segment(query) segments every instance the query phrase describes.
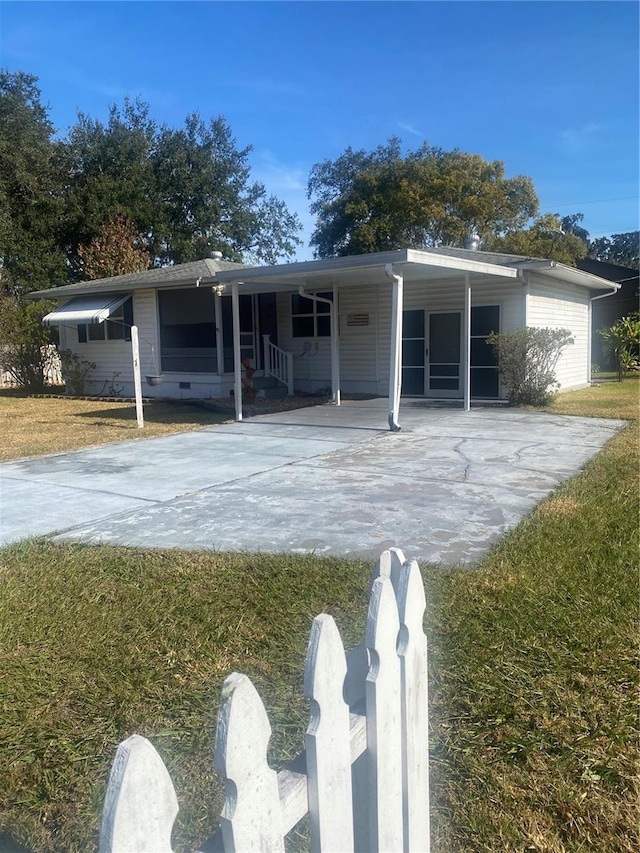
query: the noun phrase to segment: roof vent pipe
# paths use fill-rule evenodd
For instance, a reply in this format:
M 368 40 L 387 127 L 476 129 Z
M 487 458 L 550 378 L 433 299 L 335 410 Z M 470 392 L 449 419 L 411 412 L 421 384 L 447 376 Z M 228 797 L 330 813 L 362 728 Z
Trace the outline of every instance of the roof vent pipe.
M 477 232 L 475 230 L 464 239 L 464 248 L 473 251 L 478 251 L 480 243 L 480 238 Z
M 222 252 L 218 251 L 213 251 L 209 253 L 209 258 L 215 260 L 222 260 L 223 256 Z

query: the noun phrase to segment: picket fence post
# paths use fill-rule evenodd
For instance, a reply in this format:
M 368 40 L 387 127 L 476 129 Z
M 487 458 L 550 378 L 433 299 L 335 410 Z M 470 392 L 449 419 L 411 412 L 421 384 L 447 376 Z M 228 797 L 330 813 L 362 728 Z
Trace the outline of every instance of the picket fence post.
M 271 729 L 263 703 L 250 680 L 242 674 L 233 673 L 225 681 L 223 687 L 224 702 L 218 718 L 214 754 L 214 767 L 225 781 L 226 795 L 221 821 L 225 853 L 249 853 L 253 851 L 285 851 L 277 773 L 270 768 L 267 762 L 267 752 Z
M 369 843 L 373 851 L 401 851 L 403 847 L 402 769 L 402 744 L 400 694 L 400 664 L 396 649 L 399 626 L 397 605 L 390 577 L 378 577 L 372 585 L 367 622 L 366 643 L 370 656 L 370 668 L 366 683 L 367 746 L 369 757 L 369 779 L 370 799 L 369 806 L 370 834 Z
M 171 833 L 178 810 L 177 798 L 170 777 L 162 760 L 150 742 L 140 735 L 133 735 L 119 745 L 110 774 L 104 806 L 99 846 L 99 853 L 139 853 L 146 850 L 155 853 L 171 853 Z
M 404 851 L 428 851 L 430 847 L 429 790 L 428 690 L 427 675 L 427 638 L 423 629 L 423 620 L 426 604 L 424 588 L 418 564 L 412 561 L 403 563 L 399 575 L 397 596 L 400 626 L 398 648 L 401 670 L 402 723 Z
M 220 830 L 208 841 L 205 849 L 233 853 L 260 851 L 284 853 L 286 833 L 308 812 L 312 853 L 430 853 L 427 658 L 427 638 L 422 627 L 426 601 L 420 569 L 415 561 L 406 561 L 401 549 L 385 550 L 376 564 L 371 582 L 365 641 L 346 655 L 333 617 L 322 613 L 314 620 L 308 645 L 303 690 L 310 702 L 310 719 L 305 738 L 306 751 L 279 774 L 269 767 L 266 754 L 272 730 L 263 703 L 248 677 L 232 673 L 224 682 L 215 738 L 214 766 L 226 785 Z M 179 808 L 168 771 L 148 740 L 135 734 L 119 746 L 109 780 L 100 839 L 100 853 L 171 853 L 171 831 Z

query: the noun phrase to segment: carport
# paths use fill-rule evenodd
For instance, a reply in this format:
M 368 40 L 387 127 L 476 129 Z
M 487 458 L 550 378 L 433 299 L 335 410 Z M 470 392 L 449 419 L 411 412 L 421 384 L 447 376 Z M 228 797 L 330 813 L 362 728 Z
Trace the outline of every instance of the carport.
M 339 289 L 355 285 L 373 285 L 389 281 L 391 308 L 391 338 L 389 356 L 388 424 L 391 432 L 401 429 L 399 415 L 402 372 L 402 334 L 404 287 L 414 282 L 427 283 L 432 280 L 459 282 L 462 274 L 464 280 L 463 313 L 464 338 L 463 371 L 464 410 L 469 412 L 471 400 L 471 297 L 473 280 L 492 278 L 516 280 L 520 274 L 517 268 L 488 262 L 480 258 L 460 258 L 432 252 L 404 249 L 389 252 L 263 267 L 220 271 L 217 276 L 220 283 L 231 290 L 233 310 L 234 364 L 234 392 L 236 407 L 236 420 L 242 421 L 242 369 L 240 335 L 239 294 L 279 290 L 296 291 L 309 299 L 319 299 L 307 291 L 307 287 L 332 291 L 331 312 L 331 368 L 333 405 L 340 406 L 339 340 L 336 308 Z

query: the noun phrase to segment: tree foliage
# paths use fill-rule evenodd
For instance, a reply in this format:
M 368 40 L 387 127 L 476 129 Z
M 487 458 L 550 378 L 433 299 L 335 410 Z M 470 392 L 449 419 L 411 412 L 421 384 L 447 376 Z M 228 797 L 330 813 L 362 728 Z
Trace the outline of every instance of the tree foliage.
M 22 293 L 64 282 L 66 273 L 64 252 L 59 242 L 59 229 L 64 203 L 61 147 L 53 140 L 54 128 L 40 99 L 41 95 L 34 76 L 21 72 L 13 74 L 0 69 L 0 291 L 7 293 Z
M 79 246 L 78 251 L 78 260 L 81 265 L 81 274 L 83 279 L 90 280 L 138 272 L 151 268 L 151 258 L 144 244 L 145 238 L 136 232 L 130 221 L 124 215 L 119 215 L 104 225 L 88 246 Z
M 563 329 L 524 327 L 508 333 L 492 333 L 487 340 L 487 344 L 491 346 L 499 362 L 499 371 L 508 393 L 508 398 L 511 404 L 517 406 L 523 405 L 540 406 L 546 405 L 554 395 L 554 390 L 558 385 L 554 371 L 563 349 L 574 342 L 569 330 Z
M 128 231 L 122 258 L 116 263 L 106 235 L 116 236 L 119 221 L 127 221 L 135 238 L 133 249 L 147 249 L 153 266 L 201 259 L 217 249 L 229 260 L 271 263 L 292 256 L 298 243 L 299 220 L 278 198 L 268 195 L 263 184 L 252 180 L 248 160 L 251 147 L 239 148 L 225 119 L 221 115 L 206 122 L 197 114 L 188 115 L 181 129 L 156 124 L 145 101 L 125 99 L 122 106 L 112 105 L 106 123 L 81 112 L 65 138 L 57 139 L 34 76 L 21 72 L 0 71 L 0 288 L 5 292 L 26 293 L 83 278 L 87 273 L 87 251 L 95 263 L 100 251 L 112 257 L 103 269 L 120 268 L 143 261 L 132 256 Z
M 230 260 L 242 260 L 247 253 L 258 262 L 273 263 L 294 253 L 300 222 L 280 200 L 268 196 L 262 183 L 251 182 L 248 158 L 251 148 L 238 149 L 229 126 L 221 115 L 205 123 L 198 114 L 190 114 L 181 130 L 155 124 L 145 102 L 125 100 L 123 109 L 113 106 L 106 125 L 81 113 L 69 134 L 67 149 L 72 177 L 69 188 L 67 225 L 65 237 L 68 257 L 76 276 L 83 274 L 79 247 L 89 245 L 112 220 L 125 215 L 137 235 L 141 235 L 155 265 L 186 262 L 205 257 L 214 249 Z
M 505 234 L 489 238 L 483 246 L 487 250 L 530 257 L 551 259 L 575 267 L 577 260 L 587 255 L 587 243 L 574 231 L 568 231 L 562 226 L 571 227 L 566 216 L 562 221 L 557 214 L 545 214 L 537 217 L 529 228 L 509 231 Z M 588 232 L 578 226 L 577 230 L 588 236 Z M 582 217 L 581 213 L 574 216 Z
M 609 237 L 601 237 L 594 240 L 589 244 L 589 257 L 597 260 L 635 269 L 640 268 L 640 231 L 634 231 L 617 234 L 613 234 Z
M 308 197 L 312 199 L 311 211 L 318 218 L 311 242 L 317 258 L 381 251 L 403 247 L 422 249 L 444 245 L 460 245 L 474 231 L 484 238 L 524 226 L 538 210 L 538 201 L 531 179 L 523 176 L 506 179 L 503 162 L 488 162 L 478 155 L 464 153 L 457 150 L 448 152 L 426 145 L 403 156 L 399 139 L 393 138 L 371 152 L 348 149 L 334 161 L 327 160 L 313 166 L 308 183 Z

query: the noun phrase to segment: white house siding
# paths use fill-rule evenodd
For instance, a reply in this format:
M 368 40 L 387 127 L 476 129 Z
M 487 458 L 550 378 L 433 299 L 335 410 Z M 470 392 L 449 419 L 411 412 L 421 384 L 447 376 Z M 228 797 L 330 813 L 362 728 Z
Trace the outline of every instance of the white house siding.
M 378 365 L 377 346 L 378 324 L 377 287 L 362 286 L 343 288 L 339 295 L 340 325 L 340 371 L 341 387 L 346 392 L 378 394 Z
M 142 377 L 142 393 L 147 397 L 198 398 L 217 397 L 228 391 L 233 384 L 232 377 L 224 387 L 217 375 L 177 373 L 165 373 L 162 385 L 151 387 L 145 380 L 145 375 L 161 370 L 158 337 L 158 321 L 156 291 L 150 289 L 133 292 L 133 320 L 139 329 L 140 345 L 140 362 Z M 75 352 L 83 359 L 96 364 L 96 368 L 90 374 L 85 386 L 86 394 L 107 395 L 111 394 L 111 386 L 121 396 L 130 397 L 134 395 L 131 341 L 89 341 L 79 344 L 77 328 L 67 327 L 61 330 L 61 345 Z M 155 351 L 155 368 L 151 345 Z M 191 386 L 180 388 L 181 384 Z
M 388 393 L 390 355 L 392 286 L 390 281 L 384 281 L 372 286 L 343 286 L 338 293 L 340 324 L 340 383 L 342 391 L 377 394 L 385 397 Z M 290 294 L 280 293 L 278 297 L 278 338 L 280 347 L 294 354 L 294 385 L 296 389 L 312 392 L 331 385 L 330 338 L 294 338 L 291 333 Z M 521 282 L 494 279 L 481 283 L 472 281 L 472 305 L 501 305 L 501 332 L 520 327 L 524 321 L 524 288 Z M 463 310 L 464 296 L 464 279 L 453 281 L 449 279 L 438 282 L 404 282 L 404 310 L 425 309 L 429 311 Z M 349 316 L 354 315 L 368 315 L 368 325 L 349 325 Z
M 527 322 L 530 327 L 566 328 L 571 332 L 575 342 L 564 350 L 556 368 L 556 374 L 561 389 L 566 390 L 588 385 L 588 331 L 589 291 L 585 288 L 563 282 L 546 280 L 539 276 L 531 275 Z
M 96 364 L 95 369 L 90 372 L 85 383 L 85 393 L 90 394 L 98 394 L 107 395 L 111 393 L 111 386 L 123 396 L 133 396 L 133 376 L 131 343 L 129 341 L 113 340 L 79 342 L 77 327 L 61 327 L 61 345 L 74 352 L 82 359 Z M 133 311 L 134 323 L 138 325 L 140 336 L 154 341 L 155 329 L 155 295 L 153 290 L 137 292 L 133 294 Z M 143 373 L 146 368 L 145 357 L 150 350 L 147 346 L 141 341 L 141 362 Z
M 487 305 L 500 305 L 500 331 L 509 331 L 522 325 L 524 316 L 523 285 L 519 282 L 501 279 L 494 279 L 478 282 L 471 279 L 472 306 Z M 405 282 L 403 306 L 405 310 L 425 309 L 429 312 L 464 310 L 464 280 L 449 280 L 424 283 L 415 282 L 409 283 Z M 378 357 L 378 394 L 384 396 L 388 395 L 391 331 L 391 285 L 380 284 L 378 288 L 378 312 L 379 334 Z
M 278 340 L 278 346 L 285 351 L 293 353 L 294 390 L 312 393 L 331 387 L 331 345 L 329 337 L 293 337 L 292 333 L 291 312 L 291 294 L 279 292 L 277 296 Z M 328 288 L 323 288 L 322 292 L 326 292 Z

